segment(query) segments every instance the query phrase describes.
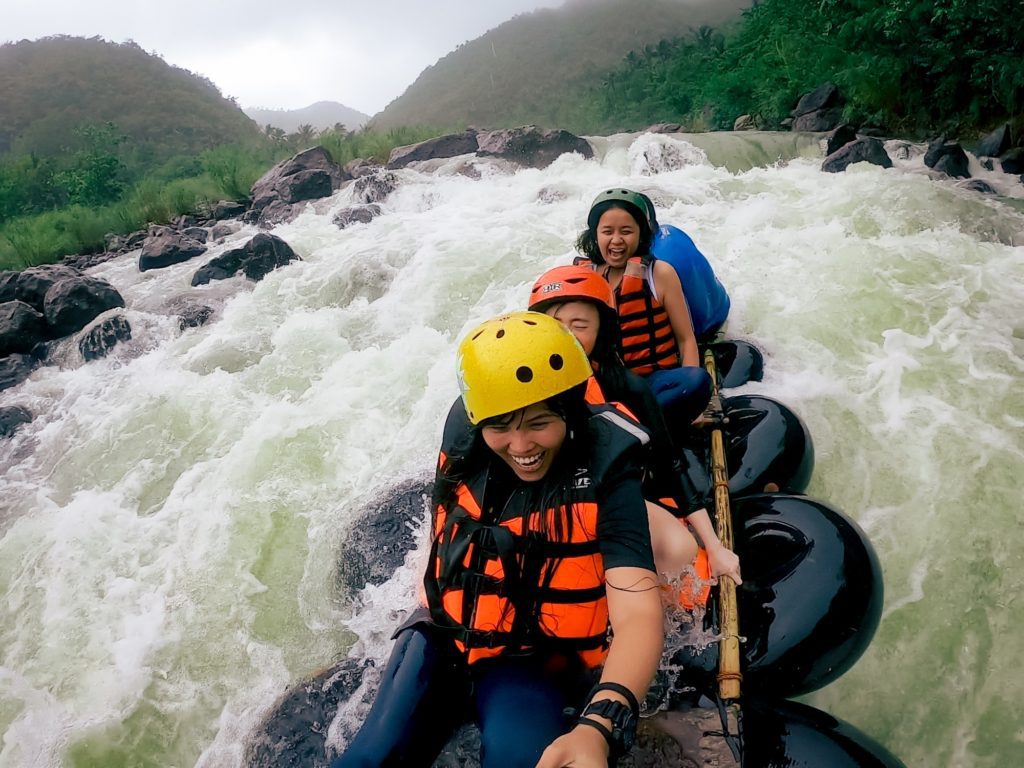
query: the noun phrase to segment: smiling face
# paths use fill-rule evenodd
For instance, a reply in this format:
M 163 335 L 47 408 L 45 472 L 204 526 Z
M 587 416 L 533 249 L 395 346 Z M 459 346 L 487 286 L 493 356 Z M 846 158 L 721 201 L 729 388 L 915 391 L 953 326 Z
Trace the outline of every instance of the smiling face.
M 509 465 L 519 479 L 528 482 L 534 482 L 542 479 L 550 469 L 565 439 L 567 430 L 565 421 L 545 403 L 537 403 L 488 423 L 481 430 L 483 439 L 489 448 Z
M 607 264 L 616 269 L 622 269 L 629 258 L 635 254 L 639 246 L 641 235 L 640 226 L 630 213 L 622 208 L 612 206 L 600 217 L 596 229 L 596 242 L 601 255 Z
M 589 357 L 593 351 L 596 343 L 600 326 L 600 314 L 596 305 L 586 301 L 570 301 L 551 306 L 544 312 L 559 321 L 572 332 Z

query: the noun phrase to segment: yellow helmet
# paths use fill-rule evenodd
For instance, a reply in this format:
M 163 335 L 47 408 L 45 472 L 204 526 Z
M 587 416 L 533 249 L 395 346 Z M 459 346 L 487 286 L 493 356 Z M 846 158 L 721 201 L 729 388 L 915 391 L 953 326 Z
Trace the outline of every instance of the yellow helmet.
M 460 343 L 457 360 L 459 386 L 469 419 L 475 425 L 488 418 L 514 411 L 545 400 L 586 381 L 592 374 L 592 369 L 585 353 L 573 334 L 554 318 L 536 312 L 518 311 L 491 319 L 474 328 Z

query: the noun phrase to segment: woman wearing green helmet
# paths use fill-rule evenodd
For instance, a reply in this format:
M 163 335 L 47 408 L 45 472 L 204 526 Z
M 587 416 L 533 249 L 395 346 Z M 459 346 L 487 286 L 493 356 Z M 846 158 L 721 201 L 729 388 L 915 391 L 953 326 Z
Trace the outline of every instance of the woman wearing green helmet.
M 677 273 L 668 264 L 653 259 L 650 251 L 653 233 L 649 209 L 643 195 L 630 189 L 614 188 L 600 193 L 593 202 L 588 215 L 587 228 L 577 239 L 577 248 L 585 257 L 580 263 L 591 267 L 605 278 L 613 288 L 622 338 L 622 359 L 628 369 L 646 378 L 659 403 L 669 417 L 676 417 L 688 424 L 706 408 L 711 392 L 710 378 L 700 365 L 696 340 L 686 300 Z
M 579 343 L 559 321 L 536 312 L 516 312 L 487 321 L 466 335 L 459 347 L 457 370 L 464 410 L 454 408 L 445 429 L 433 494 L 433 539 L 424 581 L 426 611 L 400 630 L 375 703 L 359 732 L 334 766 L 430 766 L 452 731 L 468 714 L 481 728 L 481 765 L 532 768 L 610 765 L 631 746 L 639 706 L 659 662 L 663 639 L 662 610 L 641 489 L 639 453 L 649 437 L 636 422 L 607 406 L 589 406 L 583 397 L 592 369 Z M 567 722 L 565 709 L 574 708 L 582 714 Z

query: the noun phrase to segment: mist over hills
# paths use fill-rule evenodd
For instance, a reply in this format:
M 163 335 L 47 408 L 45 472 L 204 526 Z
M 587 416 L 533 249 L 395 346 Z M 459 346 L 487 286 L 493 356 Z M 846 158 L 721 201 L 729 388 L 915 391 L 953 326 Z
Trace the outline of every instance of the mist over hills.
M 78 128 L 112 121 L 140 163 L 151 164 L 175 155 L 194 154 L 225 143 L 261 141 L 258 127 L 208 79 L 169 64 L 133 43 L 113 43 L 102 39 L 60 36 L 0 45 L 0 152 L 52 156 L 76 147 Z
M 297 131 L 300 126 L 308 124 L 319 130 L 331 128 L 340 123 L 349 131 L 359 130 L 371 117 L 336 101 L 319 101 L 304 108 L 292 110 L 263 108 L 245 108 L 244 112 L 261 127 L 269 124 L 290 133 Z
M 618 66 L 629 52 L 688 34 L 701 26 L 713 26 L 739 16 L 740 11 L 752 3 L 748 0 L 575 0 L 555 9 L 543 9 L 519 15 L 458 48 L 424 70 L 406 91 L 370 120 L 371 127 L 383 129 L 416 124 L 458 129 L 467 125 L 494 127 L 534 123 L 571 129 L 571 116 L 579 111 L 579 103 L 587 90 L 600 84 L 605 74 Z

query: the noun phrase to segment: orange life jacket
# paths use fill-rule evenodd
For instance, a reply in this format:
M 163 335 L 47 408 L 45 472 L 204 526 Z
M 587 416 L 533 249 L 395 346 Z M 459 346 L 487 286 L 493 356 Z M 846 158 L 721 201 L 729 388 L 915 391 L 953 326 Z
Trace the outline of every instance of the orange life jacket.
M 682 365 L 675 336 L 668 314 L 659 300 L 654 297 L 646 280 L 647 261 L 643 257 L 633 256 L 628 260 L 619 284 L 613 291 L 615 298 L 621 333 L 621 351 L 623 362 L 628 369 L 641 376 L 646 376 L 656 370 L 676 368 Z M 607 278 L 608 267 L 596 265 L 588 260 L 575 260 L 580 265 L 589 266 Z
M 603 481 L 603 470 L 613 465 L 618 455 L 647 440 L 646 432 L 635 422 L 606 406 L 597 408 L 587 427 L 594 433 L 597 456 L 588 467 L 578 467 L 572 477 L 577 501 L 552 510 L 526 509 L 525 494 L 513 493 L 502 510 L 485 509 L 486 470 L 458 484 L 450 510 L 441 505 L 435 510 L 432 547 L 424 583 L 433 623 L 452 632 L 457 647 L 467 654 L 468 663 L 507 652 L 539 647 L 578 653 L 587 666 L 599 666 L 607 655 L 609 622 L 603 563 L 596 534 L 599 510 L 595 494 Z M 441 467 L 446 460 L 442 449 Z

